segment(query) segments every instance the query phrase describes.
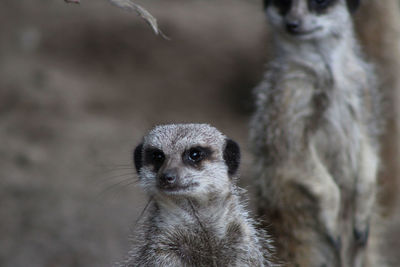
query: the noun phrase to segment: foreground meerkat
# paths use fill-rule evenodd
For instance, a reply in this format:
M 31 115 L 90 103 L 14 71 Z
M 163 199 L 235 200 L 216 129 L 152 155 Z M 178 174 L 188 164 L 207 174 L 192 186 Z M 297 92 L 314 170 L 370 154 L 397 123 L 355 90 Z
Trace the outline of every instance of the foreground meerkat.
M 256 230 L 254 221 L 250 218 L 243 201 L 243 189 L 236 186 L 236 175 L 240 160 L 240 151 L 237 143 L 227 138 L 215 128 L 205 124 L 175 124 L 156 127 L 148 133 L 134 151 L 134 161 L 139 177 L 140 185 L 149 196 L 151 202 L 146 217 L 136 232 L 136 242 L 129 253 L 129 258 L 118 266 L 273 266 L 269 260 L 271 247 L 265 232 Z
M 265 8 L 274 38 L 276 58 L 271 62 L 263 82 L 255 89 L 256 101 L 256 111 L 252 119 L 250 133 L 256 160 L 256 180 L 258 192 L 257 204 L 259 215 L 266 215 L 276 239 L 278 256 L 296 266 L 364 266 L 370 221 L 373 211 L 377 187 L 376 180 L 379 162 L 377 137 L 380 129 L 379 120 L 379 105 L 380 101 L 373 68 L 362 58 L 354 33 L 351 15 L 357 8 L 359 0 L 264 0 Z

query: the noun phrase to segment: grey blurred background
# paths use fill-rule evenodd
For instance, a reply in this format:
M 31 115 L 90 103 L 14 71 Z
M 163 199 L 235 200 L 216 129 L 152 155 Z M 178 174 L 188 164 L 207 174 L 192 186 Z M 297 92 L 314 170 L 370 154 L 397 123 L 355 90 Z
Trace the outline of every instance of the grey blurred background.
M 136 175 L 131 162 L 132 150 L 146 131 L 156 124 L 178 122 L 209 122 L 240 143 L 244 153 L 241 169 L 243 187 L 248 185 L 248 171 L 251 161 L 247 146 L 247 125 L 252 109 L 251 90 L 262 77 L 269 45 L 261 1 L 248 0 L 136 1 L 156 16 L 161 28 L 172 40 L 167 41 L 154 35 L 150 28 L 139 18 L 114 7 L 104 0 L 83 0 L 81 5 L 67 5 L 61 0 L 1 0 L 0 5 L 0 266 L 108 266 L 123 257 L 129 245 L 128 236 L 147 201 L 136 184 Z M 391 246 L 397 249 L 399 231 L 393 228 Z

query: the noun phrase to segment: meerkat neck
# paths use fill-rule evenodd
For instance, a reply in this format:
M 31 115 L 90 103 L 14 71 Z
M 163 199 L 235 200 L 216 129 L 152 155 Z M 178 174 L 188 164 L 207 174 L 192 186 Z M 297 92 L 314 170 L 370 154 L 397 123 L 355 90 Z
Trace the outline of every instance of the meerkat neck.
M 328 62 L 333 63 L 348 60 L 358 53 L 358 46 L 352 24 L 351 24 L 341 32 L 331 36 L 331 37 L 322 38 L 318 40 L 293 40 L 286 36 L 276 34 L 274 39 L 276 50 L 279 56 L 286 58 L 298 58 L 300 62 L 306 60 L 312 64 L 324 62 Z
M 165 225 L 179 225 L 186 224 L 191 222 L 196 223 L 199 221 L 207 221 L 208 225 L 218 221 L 219 222 L 236 216 L 237 211 L 235 207 L 237 207 L 239 203 L 238 197 L 233 191 L 223 196 L 213 197 L 206 202 L 188 198 L 173 199 L 173 198 L 160 200 L 156 200 L 154 204 L 157 206 L 157 215 Z

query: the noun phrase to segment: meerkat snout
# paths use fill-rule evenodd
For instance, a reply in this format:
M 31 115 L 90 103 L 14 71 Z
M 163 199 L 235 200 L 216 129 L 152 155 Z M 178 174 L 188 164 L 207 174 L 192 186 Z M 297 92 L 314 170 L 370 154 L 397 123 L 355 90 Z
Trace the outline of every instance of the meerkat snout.
M 301 21 L 298 19 L 286 19 L 286 28 L 288 32 L 294 34 L 299 31 L 299 30 L 301 27 Z
M 170 169 L 172 170 L 168 170 L 162 173 L 158 176 L 158 185 L 160 188 L 167 189 L 174 189 L 177 183 L 176 183 L 178 175 L 176 169 Z

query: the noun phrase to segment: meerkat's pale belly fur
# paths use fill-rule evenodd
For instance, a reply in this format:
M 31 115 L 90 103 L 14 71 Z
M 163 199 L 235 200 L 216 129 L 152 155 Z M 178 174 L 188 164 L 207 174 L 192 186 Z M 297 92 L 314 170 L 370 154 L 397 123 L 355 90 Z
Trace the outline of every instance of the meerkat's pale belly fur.
M 350 32 L 340 43 L 331 47 L 317 44 L 294 47 L 286 47 L 283 40 L 280 45 L 283 51 L 270 65 L 263 82 L 256 88 L 257 110 L 251 122 L 251 137 L 257 162 L 256 181 L 259 185 L 260 202 L 258 206 L 260 214 L 267 214 L 277 235 L 279 251 L 284 254 L 283 258 L 291 258 L 302 266 L 318 266 L 326 263 L 327 259 L 336 257 L 337 261 L 333 260 L 327 266 L 354 266 L 349 262 L 338 263 L 350 258 L 352 262 L 364 262 L 358 251 L 360 246 L 364 246 L 367 238 L 369 223 L 375 199 L 376 183 L 376 174 L 378 169 L 377 144 L 378 125 L 376 115 L 379 110 L 379 99 L 373 70 L 358 54 L 357 45 Z M 331 251 L 337 250 L 337 255 L 329 255 Z

